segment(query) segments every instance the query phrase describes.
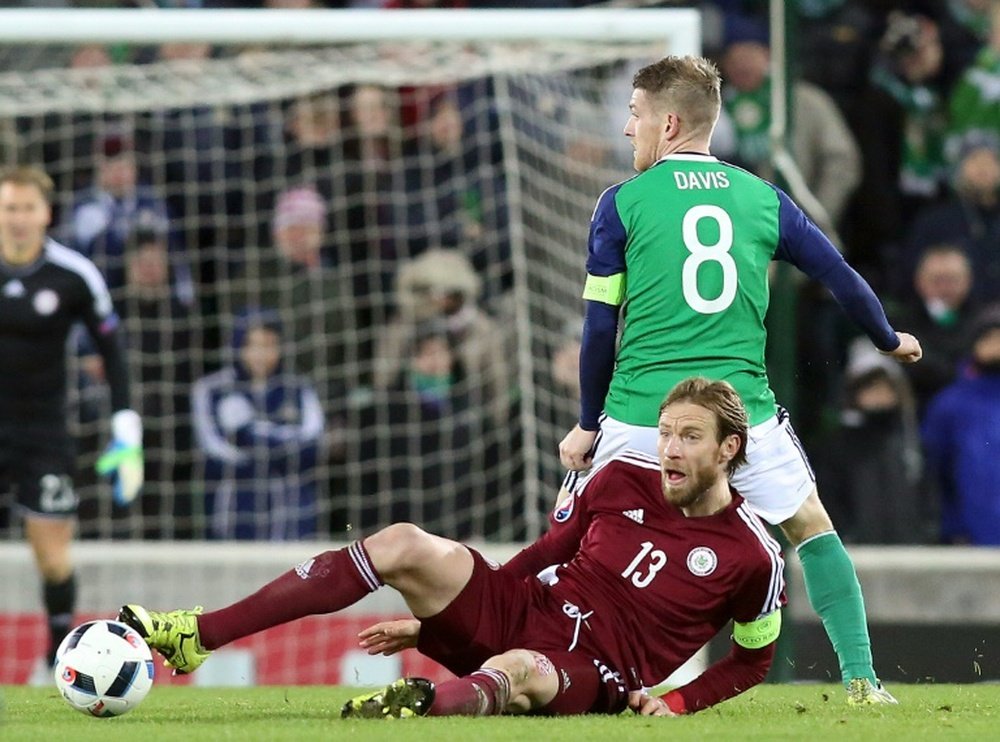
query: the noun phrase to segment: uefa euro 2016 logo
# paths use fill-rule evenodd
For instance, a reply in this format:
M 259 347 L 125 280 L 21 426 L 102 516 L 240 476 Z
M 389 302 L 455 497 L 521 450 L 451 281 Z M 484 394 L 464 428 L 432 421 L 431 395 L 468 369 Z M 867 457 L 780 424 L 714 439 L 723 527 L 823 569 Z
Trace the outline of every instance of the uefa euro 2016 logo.
M 576 499 L 574 494 L 568 493 L 565 499 L 561 502 L 557 503 L 553 516 L 554 520 L 558 523 L 564 523 L 571 517 Z

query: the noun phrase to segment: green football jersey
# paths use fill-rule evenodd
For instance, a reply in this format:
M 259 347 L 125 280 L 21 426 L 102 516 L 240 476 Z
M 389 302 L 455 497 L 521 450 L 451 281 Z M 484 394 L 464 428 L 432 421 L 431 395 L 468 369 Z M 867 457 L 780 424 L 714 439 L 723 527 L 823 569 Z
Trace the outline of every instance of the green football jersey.
M 622 306 L 623 330 L 604 410 L 613 419 L 635 425 L 656 426 L 659 404 L 675 384 L 688 377 L 698 375 L 731 383 L 746 404 L 752 426 L 776 414 L 775 398 L 769 386 L 765 363 L 766 332 L 764 323 L 769 301 L 768 270 L 781 240 L 779 193 L 771 184 L 743 170 L 704 155 L 679 154 L 666 157 L 646 171 L 606 191 L 598 203 L 592 223 L 585 298 Z

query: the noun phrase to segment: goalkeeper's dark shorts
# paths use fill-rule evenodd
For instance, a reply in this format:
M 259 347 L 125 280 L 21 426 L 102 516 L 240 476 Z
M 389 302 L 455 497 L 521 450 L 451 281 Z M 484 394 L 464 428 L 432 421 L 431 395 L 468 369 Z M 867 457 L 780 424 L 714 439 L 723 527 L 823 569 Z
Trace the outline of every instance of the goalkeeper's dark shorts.
M 64 423 L 54 423 L 6 423 L 0 426 L 0 494 L 13 489 L 18 507 L 29 516 L 64 517 L 75 515 L 79 500 L 74 492 L 70 475 L 74 464 L 73 444 Z
M 589 630 L 579 631 L 579 623 L 567 615 L 563 605 L 546 586 L 534 578 L 523 579 L 510 575 L 469 547 L 474 560 L 473 574 L 459 595 L 440 613 L 422 620 L 417 649 L 461 677 L 471 673 L 492 657 L 514 649 L 533 650 L 546 658 L 537 662 L 538 671 L 557 674 L 559 689 L 553 701 L 535 713 L 547 714 L 619 713 L 627 706 L 628 694 L 619 674 L 596 650 L 589 638 Z

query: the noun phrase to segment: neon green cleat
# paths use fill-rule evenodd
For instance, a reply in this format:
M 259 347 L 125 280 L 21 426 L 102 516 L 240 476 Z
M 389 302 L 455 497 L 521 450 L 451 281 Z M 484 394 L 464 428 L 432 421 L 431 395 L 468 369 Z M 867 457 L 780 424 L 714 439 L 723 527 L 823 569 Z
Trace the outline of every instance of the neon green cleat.
M 406 718 L 425 715 L 433 702 L 435 695 L 435 686 L 431 681 L 416 677 L 400 679 L 380 690 L 356 697 L 346 702 L 341 711 L 341 718 Z
M 151 648 L 156 649 L 166 660 L 165 665 L 174 667 L 176 674 L 188 674 L 197 669 L 210 655 L 210 651 L 204 649 L 200 641 L 197 617 L 204 610 L 199 606 L 191 610 L 177 610 L 166 612 L 150 611 L 139 605 L 123 605 L 118 614 L 118 620 L 128 625 L 137 631 Z
M 881 681 L 872 682 L 866 678 L 855 678 L 850 681 L 847 688 L 848 696 L 848 704 L 854 706 L 887 705 L 897 704 L 898 702 L 883 686 Z

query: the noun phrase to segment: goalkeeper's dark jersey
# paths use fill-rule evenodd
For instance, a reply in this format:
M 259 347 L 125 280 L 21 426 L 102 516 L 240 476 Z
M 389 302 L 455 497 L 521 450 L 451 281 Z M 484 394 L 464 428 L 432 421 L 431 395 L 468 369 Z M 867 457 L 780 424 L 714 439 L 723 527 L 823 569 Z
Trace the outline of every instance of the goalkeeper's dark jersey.
M 11 266 L 0 259 L 0 422 L 7 424 L 30 423 L 64 423 L 66 414 L 66 354 L 71 328 L 81 322 L 90 333 L 103 359 L 113 410 L 129 408 L 126 368 L 117 335 L 118 322 L 105 281 L 92 262 L 80 254 L 50 239 L 46 241 L 39 259 L 27 266 Z

